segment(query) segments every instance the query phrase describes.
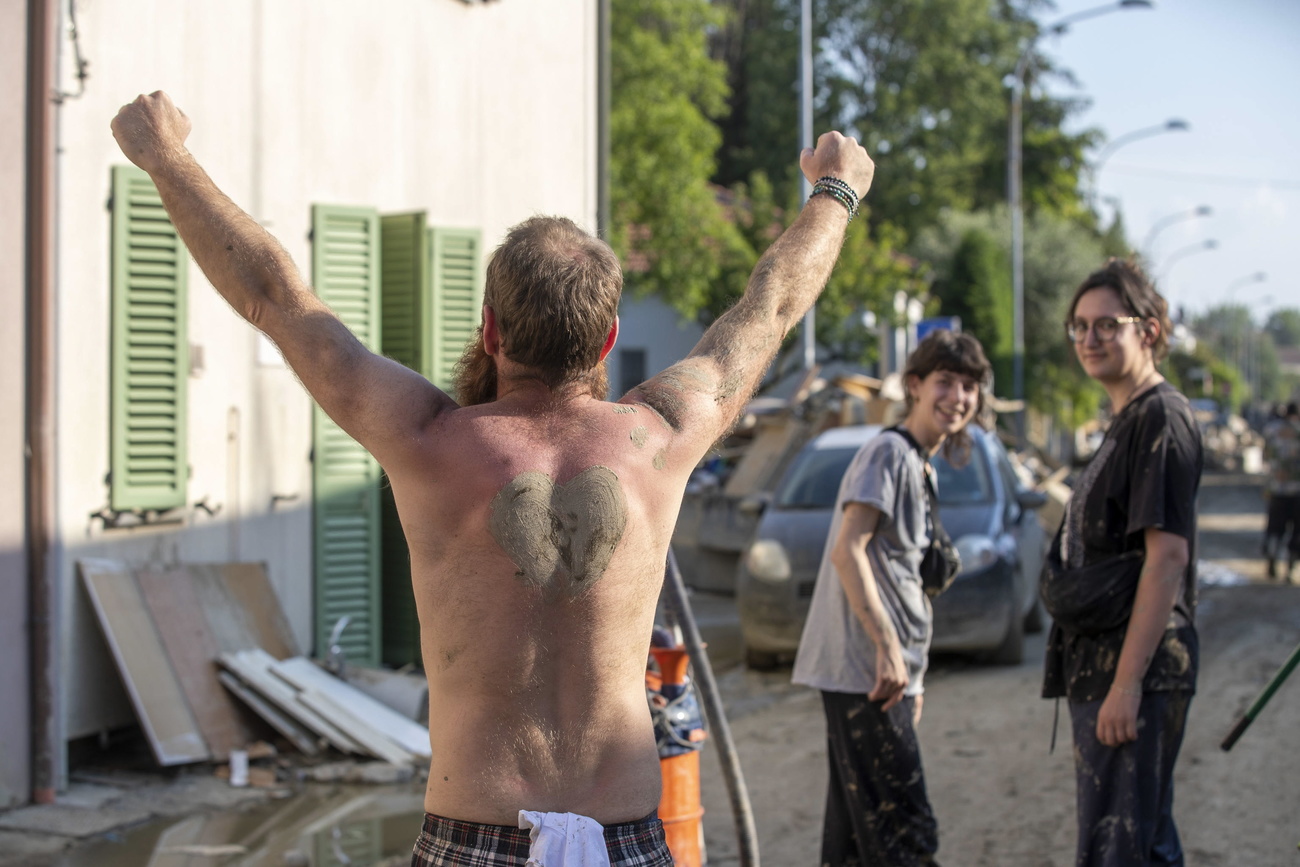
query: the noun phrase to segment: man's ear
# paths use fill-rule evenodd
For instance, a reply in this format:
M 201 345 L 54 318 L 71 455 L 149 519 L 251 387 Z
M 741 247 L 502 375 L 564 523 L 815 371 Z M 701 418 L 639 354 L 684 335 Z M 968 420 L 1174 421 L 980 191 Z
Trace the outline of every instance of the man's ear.
M 616 343 L 619 329 L 619 318 L 616 316 L 607 336 L 599 357 L 600 361 L 604 361 Z
M 500 353 L 500 336 L 494 312 L 491 307 L 484 305 L 482 309 L 482 338 L 484 350 L 489 356 L 494 356 Z

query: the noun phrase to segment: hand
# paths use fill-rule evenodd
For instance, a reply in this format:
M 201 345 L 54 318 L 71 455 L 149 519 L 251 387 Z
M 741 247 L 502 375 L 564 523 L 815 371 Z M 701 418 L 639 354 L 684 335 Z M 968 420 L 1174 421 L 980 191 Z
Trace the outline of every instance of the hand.
M 814 149 L 804 148 L 800 156 L 800 167 L 810 183 L 814 183 L 820 178 L 828 175 L 839 178 L 851 185 L 860 198 L 865 197 L 871 185 L 874 174 L 874 163 L 868 154 L 854 138 L 846 137 L 834 130 L 820 136 Z
M 143 95 L 121 108 L 111 124 L 112 133 L 124 154 L 134 163 L 147 172 L 155 171 L 171 156 L 184 151 L 184 143 L 191 130 L 191 120 L 173 104 L 169 96 L 160 90 L 147 96 Z
M 1138 714 L 1141 702 L 1140 690 L 1135 696 L 1123 691 L 1113 684 L 1099 711 L 1096 732 L 1099 742 L 1109 747 L 1117 747 L 1125 743 L 1135 741 L 1138 733 Z
M 913 726 L 919 726 L 922 715 L 923 700 L 924 696 L 922 694 L 915 696 L 913 716 Z
M 884 701 L 881 711 L 887 711 L 902 700 L 908 681 L 906 666 L 903 660 L 900 647 L 895 642 L 877 653 L 876 678 L 874 687 L 868 695 L 870 701 Z

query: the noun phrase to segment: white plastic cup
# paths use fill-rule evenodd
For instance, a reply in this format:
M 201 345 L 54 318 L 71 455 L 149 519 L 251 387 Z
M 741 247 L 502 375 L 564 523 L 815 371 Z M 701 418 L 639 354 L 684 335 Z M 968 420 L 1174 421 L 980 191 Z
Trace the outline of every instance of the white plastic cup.
M 249 756 L 247 750 L 232 750 L 229 757 L 230 777 L 230 785 L 236 787 L 246 787 L 249 783 L 248 771 L 249 767 Z

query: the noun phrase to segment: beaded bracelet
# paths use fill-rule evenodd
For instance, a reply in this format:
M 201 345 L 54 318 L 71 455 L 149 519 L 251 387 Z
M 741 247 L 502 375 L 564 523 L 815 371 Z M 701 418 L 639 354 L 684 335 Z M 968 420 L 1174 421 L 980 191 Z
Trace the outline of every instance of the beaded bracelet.
M 822 182 L 826 179 L 819 179 L 809 196 L 810 199 L 818 195 L 827 195 L 840 202 L 848 212 L 849 223 L 858 215 L 858 202 L 856 194 L 849 188 L 847 192 L 838 185 L 833 185 Z
M 1123 695 L 1134 697 L 1142 697 L 1144 693 L 1140 690 L 1135 690 L 1116 684 L 1112 684 L 1113 688 Z
M 854 201 L 855 205 L 859 202 L 859 198 L 852 186 L 842 179 L 834 176 L 824 176 L 818 179 L 817 184 L 827 185 L 838 188 L 847 194 Z

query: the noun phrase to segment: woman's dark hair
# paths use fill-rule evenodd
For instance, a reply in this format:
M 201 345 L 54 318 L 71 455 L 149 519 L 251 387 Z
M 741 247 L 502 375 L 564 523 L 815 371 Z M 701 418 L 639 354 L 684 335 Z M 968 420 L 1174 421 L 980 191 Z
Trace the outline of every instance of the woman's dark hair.
M 1158 321 L 1159 329 L 1151 348 L 1154 362 L 1159 363 L 1167 357 L 1169 349 L 1169 337 L 1172 327 L 1168 314 L 1168 304 L 1144 273 L 1134 262 L 1112 257 L 1098 270 L 1089 275 L 1077 289 L 1070 303 L 1067 322 L 1073 319 L 1075 311 L 1080 299 L 1086 292 L 1099 288 L 1109 288 L 1117 294 L 1123 306 L 1131 315 Z
M 974 379 L 980 386 L 977 406 L 972 423 L 981 423 L 986 410 L 986 392 L 992 385 L 992 368 L 979 341 L 971 335 L 945 330 L 937 330 L 926 336 L 909 357 L 903 371 L 903 377 L 906 400 L 905 411 L 909 415 L 913 408 L 914 399 L 906 383 L 914 376 L 921 382 L 932 373 L 939 370 L 948 371 Z M 968 462 L 972 443 L 964 427 L 960 432 L 946 439 L 943 447 L 945 457 L 955 466 L 963 466 Z

